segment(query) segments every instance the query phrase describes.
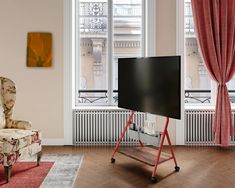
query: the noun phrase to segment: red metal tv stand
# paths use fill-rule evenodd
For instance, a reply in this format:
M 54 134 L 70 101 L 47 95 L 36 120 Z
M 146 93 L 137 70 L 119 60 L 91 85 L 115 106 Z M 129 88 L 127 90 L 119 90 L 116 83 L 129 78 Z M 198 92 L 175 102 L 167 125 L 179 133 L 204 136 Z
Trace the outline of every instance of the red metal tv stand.
M 111 161 L 111 163 L 115 163 L 115 159 L 114 156 L 117 151 L 120 153 L 132 158 L 149 165 L 154 167 L 151 178 L 152 182 L 156 182 L 157 181 L 156 177 L 156 173 L 158 165 L 169 160 L 173 159 L 175 166 L 175 170 L 177 173 L 180 169 L 180 168 L 177 164 L 176 160 L 172 146 L 168 132 L 167 128 L 168 128 L 169 121 L 169 117 L 166 117 L 165 127 L 163 132 L 160 132 L 160 143 L 158 147 L 157 148 L 149 147 L 145 147 L 143 143 L 139 139 L 140 147 L 131 147 L 120 149 L 119 150 L 119 146 L 128 128 L 132 123 L 132 120 L 134 115 L 134 111 L 132 111 L 126 124 L 124 129 L 112 154 Z M 163 144 L 166 136 L 167 140 L 167 142 L 168 142 L 171 154 L 172 155 L 162 152 L 162 150 Z

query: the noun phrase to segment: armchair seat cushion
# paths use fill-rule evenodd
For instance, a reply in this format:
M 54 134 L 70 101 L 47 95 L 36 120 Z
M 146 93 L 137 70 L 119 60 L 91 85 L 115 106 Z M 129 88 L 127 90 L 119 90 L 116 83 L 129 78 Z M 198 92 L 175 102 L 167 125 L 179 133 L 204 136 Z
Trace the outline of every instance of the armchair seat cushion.
M 34 131 L 30 130 L 12 129 L 0 129 L 0 153 L 8 153 L 17 151 L 21 149 L 34 143 L 41 143 L 41 132 L 36 130 Z

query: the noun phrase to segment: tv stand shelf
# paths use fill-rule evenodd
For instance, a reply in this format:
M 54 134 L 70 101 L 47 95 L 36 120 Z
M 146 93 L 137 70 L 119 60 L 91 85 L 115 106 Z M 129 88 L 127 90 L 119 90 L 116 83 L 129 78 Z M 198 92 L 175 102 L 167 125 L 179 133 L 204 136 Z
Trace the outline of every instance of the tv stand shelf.
M 158 155 L 159 150 L 156 148 L 151 147 L 147 146 L 143 146 L 145 147 L 126 147 L 119 149 L 119 151 L 118 152 L 124 155 L 139 161 L 151 166 L 155 166 L 156 158 L 157 153 Z M 158 163 L 160 164 L 161 163 L 169 160 L 172 159 L 172 156 L 166 153 L 162 152 L 161 153 L 160 158 Z

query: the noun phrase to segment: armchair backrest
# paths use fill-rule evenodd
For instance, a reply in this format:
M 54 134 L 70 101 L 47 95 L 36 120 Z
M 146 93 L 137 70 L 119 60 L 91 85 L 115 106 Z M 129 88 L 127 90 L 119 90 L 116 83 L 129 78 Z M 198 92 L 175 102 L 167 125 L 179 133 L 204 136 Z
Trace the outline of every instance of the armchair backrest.
M 7 78 L 1 77 L 0 78 L 0 83 L 1 81 L 0 87 L 1 85 L 0 92 L 1 97 L 0 98 L 3 109 L 3 113 L 5 114 L 5 127 L 6 127 L 10 128 L 12 123 L 12 119 L 13 109 L 15 103 L 16 97 L 16 90 L 15 83 L 11 80 Z

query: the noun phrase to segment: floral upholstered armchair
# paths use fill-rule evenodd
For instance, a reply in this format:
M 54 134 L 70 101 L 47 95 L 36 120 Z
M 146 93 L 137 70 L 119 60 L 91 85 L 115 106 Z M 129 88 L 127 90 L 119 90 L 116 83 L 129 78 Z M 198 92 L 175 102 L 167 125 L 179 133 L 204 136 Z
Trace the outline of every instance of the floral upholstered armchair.
M 12 165 L 20 158 L 24 159 L 37 153 L 37 164 L 38 166 L 40 161 L 41 155 L 41 132 L 36 130 L 31 130 L 31 123 L 27 121 L 13 120 L 12 117 L 13 108 L 15 103 L 16 94 L 16 90 L 14 82 L 7 78 L 0 77 L 0 162 L 4 167 L 5 174 L 7 183 L 9 182 L 11 174 Z

